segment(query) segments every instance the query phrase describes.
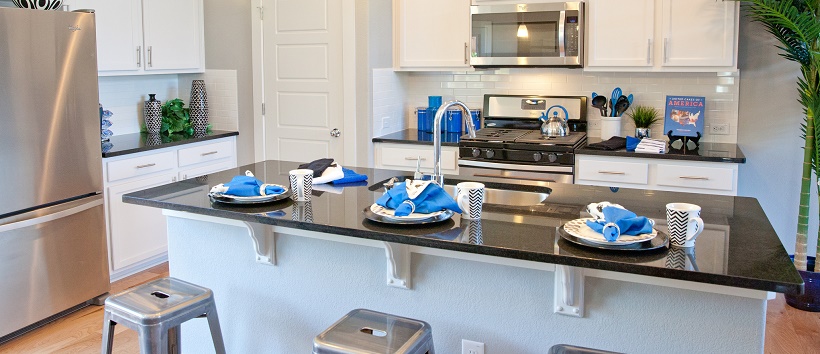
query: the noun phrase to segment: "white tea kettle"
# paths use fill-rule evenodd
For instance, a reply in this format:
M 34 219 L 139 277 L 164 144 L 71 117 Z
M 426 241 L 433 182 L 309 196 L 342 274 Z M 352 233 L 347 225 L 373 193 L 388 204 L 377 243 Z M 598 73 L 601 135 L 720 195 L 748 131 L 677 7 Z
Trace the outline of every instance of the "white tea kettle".
M 544 112 L 540 118 L 542 124 L 540 129 L 542 136 L 553 137 L 561 137 L 569 135 L 569 129 L 567 121 L 568 119 L 568 111 L 562 105 L 553 105 Z M 564 118 L 558 117 L 558 110 L 554 111 L 552 116 L 549 116 L 550 112 L 556 108 L 560 108 L 564 114 Z

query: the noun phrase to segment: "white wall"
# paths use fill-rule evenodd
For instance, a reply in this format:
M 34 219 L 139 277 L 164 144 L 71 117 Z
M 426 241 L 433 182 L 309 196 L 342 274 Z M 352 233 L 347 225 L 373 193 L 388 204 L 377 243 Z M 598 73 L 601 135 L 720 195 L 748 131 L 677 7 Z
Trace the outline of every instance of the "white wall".
M 144 121 L 143 116 L 144 102 L 149 99 L 148 94 L 155 93 L 158 100 L 165 102 L 170 99 L 179 97 L 177 75 L 147 75 L 143 76 L 131 76 L 99 77 L 99 100 L 105 109 L 113 113 L 111 120 L 113 124 L 110 129 L 116 135 L 139 133 Z M 183 98 L 187 105 L 189 99 Z
M 804 141 L 801 137 L 802 109 L 798 102 L 797 78 L 800 73 L 798 65 L 779 56 L 779 50 L 774 46 L 779 44 L 760 24 L 752 23 L 744 17 L 740 24 L 739 66 L 743 73 L 740 87 L 738 144 L 747 156 L 747 163 L 740 166 L 739 183 L 739 194 L 757 198 L 788 252 L 793 254 L 796 232 Z M 817 202 L 815 196 L 811 206 L 809 239 L 815 241 L 817 234 Z M 809 244 L 810 254 L 814 254 L 814 241 Z

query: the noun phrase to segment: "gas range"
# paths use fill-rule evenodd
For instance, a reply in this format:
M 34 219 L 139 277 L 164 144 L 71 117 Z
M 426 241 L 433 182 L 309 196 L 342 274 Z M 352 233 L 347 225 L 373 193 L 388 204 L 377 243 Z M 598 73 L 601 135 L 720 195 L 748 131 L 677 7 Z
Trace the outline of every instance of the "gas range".
M 485 95 L 484 106 L 484 128 L 477 131 L 475 137 L 462 136 L 459 143 L 459 167 L 462 172 L 472 173 L 478 177 L 494 177 L 510 180 L 533 182 L 557 182 L 572 183 L 574 179 L 574 150 L 586 143 L 586 96 L 537 96 Z M 541 134 L 539 116 L 557 106 L 564 108 L 569 120 L 570 134 L 562 137 L 548 137 Z

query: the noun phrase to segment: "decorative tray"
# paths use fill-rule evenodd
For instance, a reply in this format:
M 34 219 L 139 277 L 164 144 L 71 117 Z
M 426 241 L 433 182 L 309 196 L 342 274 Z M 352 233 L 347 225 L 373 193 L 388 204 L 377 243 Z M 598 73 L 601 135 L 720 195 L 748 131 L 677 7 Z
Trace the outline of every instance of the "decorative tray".
M 281 187 L 284 189 L 284 193 L 262 196 L 244 197 L 228 195 L 220 193 L 207 193 L 211 201 L 221 203 L 233 205 L 253 205 L 273 202 L 282 200 L 290 197 L 289 189 L 285 186 L 279 185 L 273 185 Z
M 665 247 L 668 247 L 669 240 L 668 235 L 663 232 L 656 230 L 657 236 L 645 241 L 627 244 L 623 244 L 619 245 L 615 244 L 607 244 L 592 242 L 585 239 L 574 236 L 565 230 L 565 225 L 558 228 L 558 234 L 564 239 L 572 243 L 583 246 L 606 250 L 629 251 L 642 251 L 653 250 Z
M 364 209 L 363 212 L 366 218 L 372 221 L 390 224 L 416 224 L 414 225 L 434 223 L 444 221 L 450 219 L 455 213 L 451 210 L 445 210 L 428 214 L 414 213 L 407 216 L 395 216 L 392 214 L 392 210 L 387 209 L 374 203 L 374 204 Z

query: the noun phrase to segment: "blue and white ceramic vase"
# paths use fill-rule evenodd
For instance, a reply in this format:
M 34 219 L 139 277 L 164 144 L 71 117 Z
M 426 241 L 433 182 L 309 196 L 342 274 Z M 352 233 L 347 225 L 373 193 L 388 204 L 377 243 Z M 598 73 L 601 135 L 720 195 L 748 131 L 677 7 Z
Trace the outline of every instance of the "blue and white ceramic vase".
M 51 10 L 57 10 L 61 8 L 63 0 L 12 0 L 15 6 L 22 8 L 34 9 Z
M 155 98 L 155 94 L 149 94 L 149 100 L 144 102 L 144 118 L 146 129 L 149 134 L 159 134 L 160 132 L 162 122 L 161 111 L 161 102 Z
M 192 127 L 194 130 L 194 134 L 198 136 L 204 135 L 207 131 L 209 117 L 207 93 L 204 80 L 193 80 L 191 88 L 190 107 L 190 118 Z

